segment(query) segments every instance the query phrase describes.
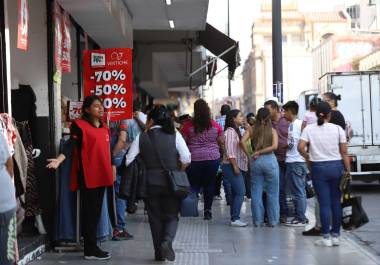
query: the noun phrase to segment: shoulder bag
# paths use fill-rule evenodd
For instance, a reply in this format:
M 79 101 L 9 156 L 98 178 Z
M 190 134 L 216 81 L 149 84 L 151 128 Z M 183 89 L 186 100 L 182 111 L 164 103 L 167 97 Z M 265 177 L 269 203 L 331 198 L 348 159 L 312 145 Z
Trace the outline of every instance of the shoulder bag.
M 155 150 L 157 156 L 163 169 L 166 171 L 166 176 L 167 176 L 170 187 L 174 194 L 177 198 L 182 199 L 186 198 L 190 193 L 191 192 L 191 188 L 186 172 L 177 169 L 175 170 L 170 170 L 168 169 L 163 161 L 154 139 L 150 133 L 148 131 L 148 137 L 152 144 Z

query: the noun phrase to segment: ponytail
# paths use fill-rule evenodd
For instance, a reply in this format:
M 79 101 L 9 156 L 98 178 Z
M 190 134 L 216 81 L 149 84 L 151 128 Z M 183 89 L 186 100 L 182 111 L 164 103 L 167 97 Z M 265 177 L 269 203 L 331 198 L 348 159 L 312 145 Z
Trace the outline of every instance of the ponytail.
M 162 127 L 162 131 L 168 134 L 173 134 L 175 133 L 175 129 L 173 120 L 169 112 L 165 106 L 161 105 L 155 105 L 151 111 L 149 113 L 147 119 L 149 120 L 153 120 L 154 124 L 155 125 L 159 125 Z
M 325 121 L 324 117 L 319 116 L 317 122 L 318 126 L 322 126 L 323 125 Z

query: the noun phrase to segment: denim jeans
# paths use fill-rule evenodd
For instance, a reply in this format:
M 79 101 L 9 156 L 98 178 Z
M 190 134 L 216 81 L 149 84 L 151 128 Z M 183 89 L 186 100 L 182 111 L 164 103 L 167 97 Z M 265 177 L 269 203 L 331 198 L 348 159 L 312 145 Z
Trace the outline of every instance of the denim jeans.
M 245 189 L 244 177 L 243 176 L 241 172 L 237 177 L 234 172 L 232 167 L 231 164 L 223 164 L 222 166 L 223 176 L 227 179 L 231 186 L 231 202 L 230 207 L 231 221 L 241 220 L 240 219 L 240 213 L 243 202 L 244 201 Z
M 224 173 L 223 176 L 223 186 L 225 194 L 225 197 L 228 204 L 231 205 L 232 197 L 232 192 L 231 190 L 232 188 L 228 178 L 224 176 Z
M 217 171 L 220 165 L 220 161 L 218 158 L 217 160 L 197 161 L 193 161 L 190 165 L 187 170 L 188 177 L 192 188 L 192 191 L 199 195 L 202 189 L 204 196 L 204 210 L 211 210 L 212 205 L 215 192 L 215 179 Z
M 273 154 L 266 154 L 259 156 L 256 160 L 252 160 L 251 175 L 252 173 L 252 185 L 251 189 L 252 201 L 251 205 L 253 218 L 253 223 L 256 225 L 260 225 L 264 223 L 264 216 L 263 195 L 264 190 L 267 196 L 266 203 L 266 207 L 268 215 L 268 220 L 270 225 L 274 225 L 278 224 L 279 220 L 279 211 L 280 213 L 279 204 L 279 167 L 276 158 Z
M 121 176 L 117 175 L 115 183 L 114 182 L 114 187 L 116 195 L 116 213 L 117 221 L 116 228 L 118 231 L 122 231 L 126 230 L 126 216 L 127 200 L 120 199 L 117 195 L 118 195 L 121 181 Z M 123 159 L 123 156 L 117 156 L 113 158 L 113 164 L 117 166 L 120 166 Z
M 280 216 L 288 216 L 289 212 L 288 214 L 287 200 L 286 202 L 287 196 L 287 191 L 286 172 L 286 165 L 285 161 L 278 161 L 279 173 L 279 196 L 280 212 Z
M 317 195 L 320 207 L 320 215 L 322 226 L 322 234 L 325 236 L 331 232 L 334 235 L 339 235 L 340 231 L 342 214 L 341 205 L 341 199 L 342 193 L 339 187 L 340 182 L 344 169 L 343 161 L 339 160 L 340 161 L 313 162 L 311 168 L 311 172 L 313 184 Z M 332 213 L 332 228 L 330 232 L 330 229 L 330 213 Z
M 301 221 L 305 221 L 306 219 L 305 213 L 306 213 L 307 202 L 305 186 L 306 184 L 307 166 L 305 162 L 296 162 L 292 163 L 286 163 L 286 178 L 289 184 L 291 193 L 294 199 L 296 218 Z

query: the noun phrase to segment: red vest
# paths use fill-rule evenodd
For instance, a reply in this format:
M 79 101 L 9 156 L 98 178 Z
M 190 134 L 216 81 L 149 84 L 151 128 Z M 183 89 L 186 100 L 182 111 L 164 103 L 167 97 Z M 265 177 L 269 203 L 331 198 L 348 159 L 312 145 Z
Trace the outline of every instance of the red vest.
M 90 189 L 108 186 L 112 186 L 114 181 L 111 162 L 110 145 L 110 137 L 108 127 L 96 128 L 86 121 L 81 119 L 79 119 L 74 122 L 82 131 L 81 157 L 83 169 L 84 183 L 86 188 Z M 78 148 L 74 148 L 72 172 L 71 177 L 71 190 L 74 191 L 78 189 L 78 171 L 79 167 L 77 149 Z

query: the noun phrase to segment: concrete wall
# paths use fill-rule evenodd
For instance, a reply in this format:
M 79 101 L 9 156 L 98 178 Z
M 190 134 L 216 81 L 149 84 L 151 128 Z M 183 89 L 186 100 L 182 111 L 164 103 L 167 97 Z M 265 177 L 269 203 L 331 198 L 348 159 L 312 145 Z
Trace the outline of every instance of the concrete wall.
M 11 75 L 10 80 L 17 78 L 21 84 L 27 84 L 31 85 L 37 97 L 37 116 L 49 116 L 48 95 L 48 84 L 47 61 L 47 38 L 46 15 L 46 0 L 38 0 L 28 1 L 29 6 L 29 22 L 28 45 L 28 50 L 25 51 L 17 49 L 17 35 L 18 15 L 17 0 L 7 0 L 9 30 L 10 39 Z

